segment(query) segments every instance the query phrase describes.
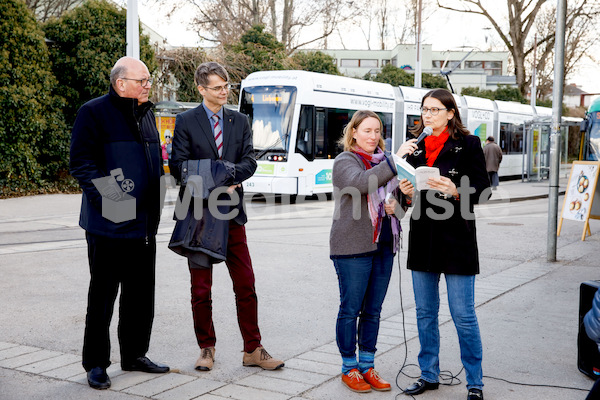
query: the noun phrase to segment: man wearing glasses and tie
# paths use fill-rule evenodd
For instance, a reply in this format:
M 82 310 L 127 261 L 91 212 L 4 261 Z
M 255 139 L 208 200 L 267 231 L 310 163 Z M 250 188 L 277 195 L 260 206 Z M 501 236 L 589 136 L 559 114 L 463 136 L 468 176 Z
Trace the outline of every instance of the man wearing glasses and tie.
M 177 115 L 176 119 L 170 167 L 173 176 L 182 182 L 180 195 L 183 200 L 187 185 L 185 184 L 190 160 L 195 161 L 216 160 L 228 165 L 232 172 L 232 178 L 227 184 L 226 191 L 234 203 L 229 214 L 234 218 L 224 222 L 228 231 L 226 238 L 225 262 L 233 282 L 239 326 L 244 343 L 243 366 L 256 366 L 270 370 L 278 369 L 284 366 L 283 361 L 271 357 L 262 346 L 258 322 L 254 272 L 246 241 L 245 224 L 248 220 L 243 207 L 243 190 L 240 183 L 252 176 L 257 167 L 252 142 L 252 136 L 247 117 L 243 114 L 223 107 L 227 102 L 230 87 L 228 74 L 223 66 L 215 62 L 207 62 L 199 66 L 195 73 L 195 83 L 204 102 L 196 108 Z M 214 263 L 220 262 L 211 257 L 197 257 L 193 254 L 188 256 L 188 265 L 191 276 L 192 308 L 195 333 L 201 351 L 195 367 L 198 371 L 209 371 L 214 367 L 216 338 L 212 315 L 211 289 Z M 193 231 L 201 237 L 193 237 L 194 243 L 210 241 L 211 229 L 201 229 Z M 211 214 L 212 219 L 224 219 Z M 211 213 L 210 203 L 206 210 Z

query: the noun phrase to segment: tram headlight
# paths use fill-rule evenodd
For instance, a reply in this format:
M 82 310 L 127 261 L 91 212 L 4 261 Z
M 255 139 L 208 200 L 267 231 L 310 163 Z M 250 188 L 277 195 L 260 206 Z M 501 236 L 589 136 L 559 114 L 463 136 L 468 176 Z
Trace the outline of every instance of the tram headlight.
M 267 160 L 270 161 L 281 162 L 286 161 L 286 157 L 282 155 L 271 155 L 267 157 Z

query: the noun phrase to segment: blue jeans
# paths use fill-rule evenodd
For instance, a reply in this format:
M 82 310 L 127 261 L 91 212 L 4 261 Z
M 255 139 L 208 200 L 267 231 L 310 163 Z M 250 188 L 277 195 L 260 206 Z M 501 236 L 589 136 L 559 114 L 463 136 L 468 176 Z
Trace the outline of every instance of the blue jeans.
M 475 275 L 445 274 L 450 311 L 458 334 L 462 362 L 465 370 L 468 389 L 483 387 L 482 376 L 482 345 L 479 328 L 474 305 L 474 291 Z M 439 308 L 439 289 L 440 273 L 412 271 L 413 286 L 415 298 L 418 330 L 421 348 L 418 356 L 418 360 L 421 371 L 421 378 L 429 382 L 438 382 L 440 370 L 439 365 L 439 356 L 440 340 L 438 316 Z
M 360 350 L 369 353 L 375 353 L 382 305 L 387 291 L 392 271 L 394 254 L 390 244 L 379 246 L 377 252 L 371 255 L 351 258 L 335 258 L 333 262 L 338 276 L 340 293 L 340 304 L 336 327 L 336 340 L 340 352 L 343 358 L 355 357 L 357 341 Z

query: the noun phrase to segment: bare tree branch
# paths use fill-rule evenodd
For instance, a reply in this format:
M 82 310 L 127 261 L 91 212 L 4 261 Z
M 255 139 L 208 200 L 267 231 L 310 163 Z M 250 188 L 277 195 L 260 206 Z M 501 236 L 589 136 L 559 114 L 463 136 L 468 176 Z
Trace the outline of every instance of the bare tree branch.
M 511 54 L 518 86 L 524 95 L 527 91 L 530 80 L 526 67 L 526 59 L 533 52 L 533 45 L 527 41 L 539 15 L 546 4 L 551 4 L 546 0 L 507 0 L 508 30 L 504 29 L 500 26 L 501 16 L 490 14 L 480 0 L 460 0 L 462 8 L 453 7 L 443 4 L 444 0 L 437 0 L 439 8 L 482 16 L 488 20 Z M 538 44 L 541 50 L 540 58 L 536 61 L 541 65 L 547 65 L 546 59 L 551 56 L 554 39 L 555 29 L 550 29 L 540 33 Z M 569 18 L 567 24 L 568 29 L 577 21 L 586 21 L 583 15 L 584 9 L 589 8 L 588 0 L 579 0 L 576 4 L 569 7 Z M 598 20 L 597 16 L 585 23 L 590 25 L 592 20 Z M 572 56 L 577 58 L 579 53 L 575 51 Z M 575 35 L 571 39 L 579 37 Z M 588 47 L 584 46 L 581 50 Z

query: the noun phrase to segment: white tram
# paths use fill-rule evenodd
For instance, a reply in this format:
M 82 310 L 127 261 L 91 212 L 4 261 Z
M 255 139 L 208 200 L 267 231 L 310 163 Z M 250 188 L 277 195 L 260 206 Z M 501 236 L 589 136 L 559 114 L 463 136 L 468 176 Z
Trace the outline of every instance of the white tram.
M 409 129 L 420 123 L 420 107 L 422 96 L 430 90 L 407 87 L 396 87 L 386 84 L 351 78 L 301 71 L 267 71 L 251 73 L 241 84 L 239 111 L 248 115 L 253 133 L 253 140 L 258 166 L 255 175 L 243 183 L 246 191 L 250 192 L 304 195 L 333 192 L 331 173 L 334 159 L 342 150 L 338 142 L 346 125 L 355 111 L 362 109 L 372 110 L 380 116 L 384 125 L 383 135 L 394 151 L 410 136 Z M 512 102 L 496 101 L 469 96 L 454 95 L 463 121 L 471 133 L 479 137 L 483 145 L 487 136 L 493 136 L 502 149 L 504 154 L 499 173 L 501 177 L 520 177 L 528 163 L 524 137 L 526 126 L 540 116 L 551 115 L 551 109 Z

